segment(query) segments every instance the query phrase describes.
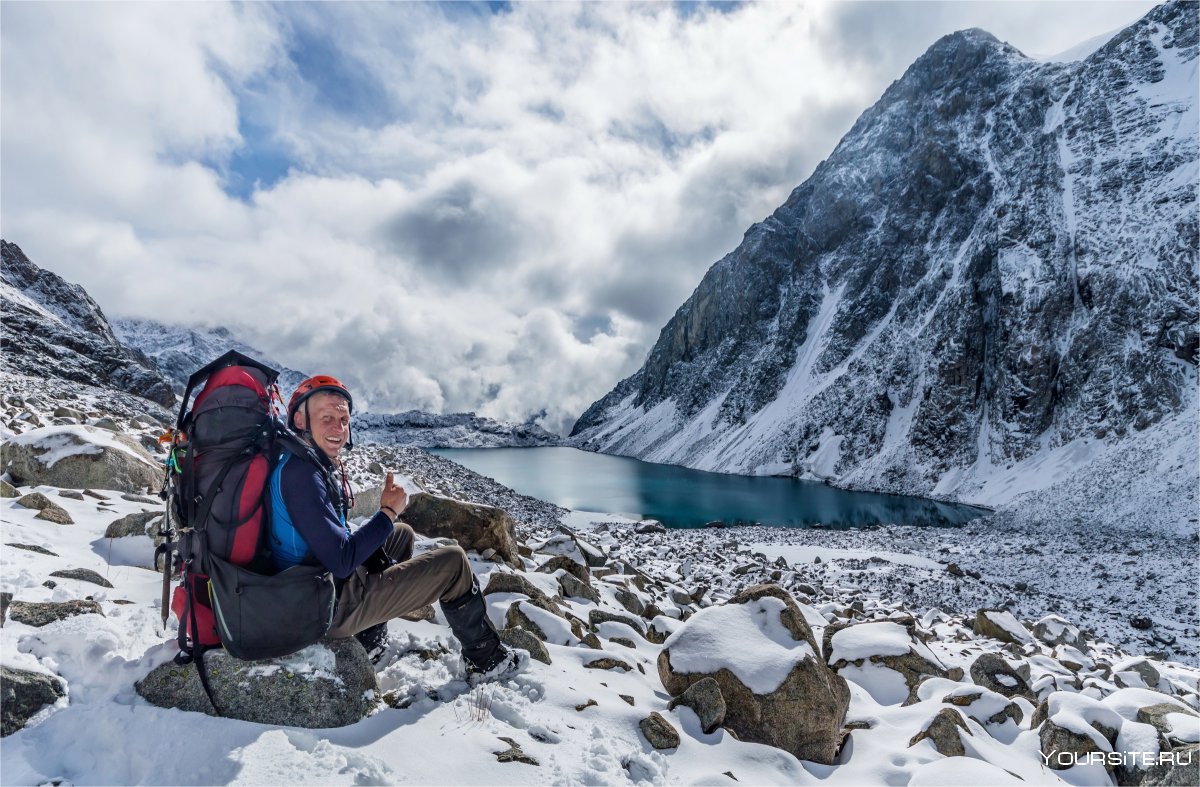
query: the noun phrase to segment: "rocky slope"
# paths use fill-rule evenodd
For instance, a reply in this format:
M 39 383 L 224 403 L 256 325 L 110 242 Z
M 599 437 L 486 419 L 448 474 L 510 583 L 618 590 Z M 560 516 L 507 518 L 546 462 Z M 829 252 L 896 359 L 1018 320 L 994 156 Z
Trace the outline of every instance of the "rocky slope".
M 740 246 L 712 267 L 662 331 L 644 366 L 585 412 L 572 432 L 575 443 L 585 448 L 724 472 L 783 473 L 826 478 L 840 485 L 1004 504 L 1011 496 L 982 490 L 999 473 L 1032 465 L 1063 448 L 1118 442 L 1195 407 L 1197 351 L 1197 4 L 1178 2 L 1161 5 L 1081 62 L 1038 63 L 979 29 L 959 32 L 939 40 L 863 114 L 834 151 L 771 217 L 749 229 Z M 1179 477 L 1196 479 L 1194 456 Z
M 166 406 L 174 404 L 176 396 L 153 362 L 143 354 L 121 344 L 100 308 L 81 286 L 70 283 L 32 263 L 16 244 L 0 240 L 0 298 L 4 302 L 0 314 L 0 359 L 6 375 L 17 374 L 104 386 L 134 394 Z

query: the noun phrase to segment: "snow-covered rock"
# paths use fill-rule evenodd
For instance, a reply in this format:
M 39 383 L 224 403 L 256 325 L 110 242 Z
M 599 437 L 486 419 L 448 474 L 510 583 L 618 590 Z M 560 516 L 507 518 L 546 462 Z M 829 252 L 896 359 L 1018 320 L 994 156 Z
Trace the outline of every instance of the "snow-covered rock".
M 139 493 L 162 486 L 163 467 L 139 444 L 128 436 L 92 427 L 67 425 L 40 427 L 14 437 L 6 444 L 4 453 L 5 469 L 21 485 L 46 485 L 78 489 L 89 488 L 115 489 Z

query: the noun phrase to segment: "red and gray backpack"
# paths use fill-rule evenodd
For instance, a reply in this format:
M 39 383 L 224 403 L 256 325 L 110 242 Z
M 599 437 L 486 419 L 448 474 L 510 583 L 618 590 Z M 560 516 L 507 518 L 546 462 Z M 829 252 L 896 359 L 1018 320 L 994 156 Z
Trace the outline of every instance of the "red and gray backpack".
M 313 450 L 286 428 L 278 416 L 281 399 L 275 384 L 279 372 L 234 350 L 198 370 L 189 378 L 171 441 L 162 496 L 167 501 L 163 535 L 166 541 L 155 554 L 164 556 L 163 617 L 167 620 L 167 601 L 178 622 L 179 665 L 195 660 L 202 685 L 219 714 L 203 663 L 204 650 L 222 647 L 237 659 L 254 660 L 287 655 L 317 641 L 331 625 L 335 601 L 334 578 L 321 566 L 298 566 L 276 573 L 269 554 L 270 506 L 269 479 L 274 464 L 284 450 L 308 456 Z M 170 578 L 178 571 L 179 583 L 170 595 Z

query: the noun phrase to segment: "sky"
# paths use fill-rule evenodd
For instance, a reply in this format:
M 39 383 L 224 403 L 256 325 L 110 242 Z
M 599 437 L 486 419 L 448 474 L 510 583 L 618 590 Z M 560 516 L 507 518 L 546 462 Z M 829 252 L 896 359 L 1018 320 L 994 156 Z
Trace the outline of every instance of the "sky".
M 641 366 L 661 329 L 713 263 L 735 248 L 750 225 L 767 217 L 834 147 L 856 118 L 937 38 L 961 28 L 981 27 L 1032 56 L 1048 56 L 1134 22 L 1153 2 L 874 2 L 738 4 L 638 3 L 1 3 L 0 8 L 0 230 L 37 264 L 85 287 L 110 317 L 146 317 L 170 323 L 221 325 L 291 368 L 341 377 L 366 409 L 477 413 L 566 432 L 584 409 Z

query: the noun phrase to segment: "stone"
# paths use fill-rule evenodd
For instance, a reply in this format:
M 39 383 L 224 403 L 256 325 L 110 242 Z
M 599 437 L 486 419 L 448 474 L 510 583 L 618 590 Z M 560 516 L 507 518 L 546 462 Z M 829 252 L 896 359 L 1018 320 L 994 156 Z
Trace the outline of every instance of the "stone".
M 104 615 L 100 604 L 93 600 L 71 600 L 60 602 L 30 602 L 14 601 L 10 604 L 9 615 L 13 621 L 36 627 L 41 627 L 56 621 L 79 615 L 90 614 Z
M 716 730 L 724 720 L 726 712 L 726 704 L 721 694 L 720 687 L 715 679 L 706 678 L 690 685 L 682 694 L 669 701 L 668 709 L 673 710 L 680 705 L 686 706 L 695 712 L 700 721 L 702 731 L 707 734 Z
M 522 566 L 517 548 L 514 522 L 505 511 L 495 507 L 461 501 L 422 492 L 412 495 L 400 518 L 421 534 L 431 538 L 446 537 L 455 539 L 464 549 L 480 552 L 492 547 L 511 566 L 518 568 Z
M 107 588 L 113 588 L 114 586 L 100 574 L 92 570 L 81 568 L 76 569 L 58 570 L 51 572 L 50 576 L 55 577 L 80 580 L 98 585 Z
M 584 667 L 590 669 L 600 669 L 604 670 L 617 669 L 627 672 L 633 670 L 629 664 L 622 660 L 611 657 L 602 657 L 583 664 Z
M 974 683 L 1009 698 L 1023 697 L 1035 703 L 1037 698 L 1024 678 L 999 655 L 994 653 L 983 653 L 971 665 L 969 671 Z
M 635 698 L 631 695 L 619 694 L 618 696 L 630 706 L 636 706 Z
M 26 723 L 46 705 L 53 703 L 66 695 L 59 678 L 44 673 L 15 669 L 5 666 L 0 666 L 0 737 L 11 735 L 24 727 Z
M 628 590 L 618 588 L 615 592 L 615 599 L 629 612 L 640 617 L 645 612 L 645 606 L 641 599 L 634 593 Z
M 597 546 L 561 524 L 558 528 L 559 533 L 566 536 L 574 542 L 575 547 L 583 557 L 585 563 L 588 567 L 595 568 L 605 566 L 608 561 L 608 553 L 602 548 Z
M 505 623 L 508 628 L 519 628 L 528 631 L 531 635 L 544 642 L 547 640 L 547 635 L 521 608 L 522 602 L 518 601 L 512 603 L 508 609 L 505 618 Z
M 1160 703 L 1153 705 L 1139 708 L 1136 714 L 1136 721 L 1151 725 L 1158 731 L 1164 750 L 1194 742 L 1194 741 L 1176 737 L 1176 732 L 1166 718 L 1167 714 L 1177 714 L 1195 718 L 1199 715 L 1194 711 L 1183 706 L 1179 703 Z M 1200 718 L 1194 723 L 1200 726 Z
M 656 520 L 645 520 L 635 527 L 635 532 L 639 534 L 666 533 L 668 529 Z
M 19 485 L 43 485 L 76 489 L 95 487 L 133 492 L 158 488 L 162 479 L 162 464 L 152 458 L 137 441 L 124 435 L 105 432 L 90 432 L 80 429 L 65 431 L 58 427 L 45 427 L 27 432 L 6 445 L 7 469 Z M 69 455 L 62 455 L 64 451 L 75 451 Z
M 7 592 L 0 592 L 0 627 L 3 627 L 5 620 L 7 619 L 8 609 L 13 599 L 14 593 L 5 591 Z
M 140 429 L 145 428 L 150 428 L 161 429 L 165 426 L 156 418 L 146 413 L 142 413 L 134 416 L 130 421 L 130 425 L 134 428 Z
M 47 521 L 61 525 L 72 525 L 75 523 L 66 510 L 54 504 L 50 504 L 42 508 L 34 518 Z
M 513 627 L 499 630 L 498 634 L 502 642 L 510 648 L 519 648 L 528 651 L 531 658 L 548 665 L 552 663 L 551 657 L 544 643 L 528 630 L 520 627 Z
M 598 703 L 594 699 L 589 699 L 586 703 L 575 705 L 575 710 L 580 713 L 590 707 L 598 706 Z
M 1194 787 L 1200 783 L 1200 744 L 1191 744 L 1173 749 L 1169 760 L 1155 765 L 1144 771 L 1138 784 L 1142 787 Z
M 1143 630 L 1149 630 L 1153 628 L 1153 623 L 1152 619 L 1146 616 L 1131 616 L 1129 619 L 1130 624 L 1134 629 Z
M 574 574 L 564 571 L 557 576 L 563 598 L 582 598 L 596 603 L 600 603 L 601 598 L 598 592 L 588 584 L 580 580 Z
M 959 712 L 951 708 L 942 708 L 923 729 L 909 741 L 909 748 L 926 739 L 930 740 L 935 750 L 944 756 L 966 756 L 966 752 L 961 739 L 961 732 L 971 735 L 969 728 Z
M 611 643 L 622 645 L 631 648 L 636 649 L 637 645 L 633 640 L 623 637 L 616 636 L 608 638 Z
M 79 500 L 84 500 L 83 493 L 77 490 L 64 489 L 59 491 L 58 495 L 65 498 Z
M 1091 737 L 1057 725 L 1051 718 L 1042 723 L 1039 738 L 1041 751 L 1049 768 L 1056 770 L 1064 770 L 1074 765 L 1077 758 L 1085 758 L 1090 752 L 1104 752 Z M 1102 728 L 1092 723 L 1108 741 L 1110 746 L 1116 742 L 1116 731 Z M 1105 767 L 1112 771 L 1112 766 Z
M 1006 610 L 994 609 L 982 609 L 977 612 L 974 624 L 974 630 L 977 635 L 984 636 L 1003 642 L 1022 646 L 1032 643 L 1034 639 L 1032 634 Z
M 375 672 L 364 648 L 353 638 L 323 640 L 283 659 L 256 661 L 242 661 L 231 658 L 224 650 L 211 650 L 203 656 L 213 694 L 224 717 L 274 726 L 288 726 L 318 729 L 345 726 L 361 720 L 374 708 L 378 687 Z M 135 684 L 136 692 L 153 705 L 216 715 L 200 683 L 194 663 L 181 666 L 168 660 Z M 312 672 L 297 669 L 298 664 L 305 664 Z
M 493 752 L 499 763 L 517 762 L 536 766 L 541 765 L 536 759 L 528 755 L 524 754 L 519 744 L 511 738 L 503 736 L 497 736 L 499 740 L 509 745 L 509 749 L 499 752 Z
M 695 615 L 671 636 L 659 655 L 658 670 L 665 689 L 673 696 L 681 695 L 693 684 L 708 678 L 716 681 L 726 705 L 724 725 L 741 740 L 762 743 L 780 748 L 803 760 L 832 765 L 842 739 L 842 727 L 851 694 L 845 680 L 833 671 L 820 659 L 817 644 L 796 602 L 781 587 L 763 583 L 743 590 L 723 605 L 706 608 Z M 687 647 L 687 633 L 701 617 L 735 605 L 754 605 L 761 611 L 778 614 L 778 624 L 791 636 L 796 648 L 806 648 L 808 654 L 800 658 L 778 687 L 766 695 L 755 694 L 727 667 L 720 667 L 714 674 L 678 672 L 671 663 L 672 648 Z M 733 653 L 754 645 L 748 642 L 730 641 L 704 644 L 718 660 L 723 649 Z
M 6 480 L 0 479 L 0 498 L 14 498 L 19 497 L 20 494 L 14 486 Z
M 108 496 L 102 494 L 89 489 L 83 489 L 82 494 L 86 496 L 91 497 L 98 500 L 105 501 L 109 500 Z
M 121 431 L 120 425 L 113 419 L 109 417 L 102 417 L 95 420 L 91 425 L 98 428 L 113 432 L 117 432 Z
M 956 577 L 961 577 L 965 576 L 965 573 L 956 563 L 952 562 L 947 564 L 947 572 Z
M 144 511 L 131 513 L 113 521 L 108 525 L 104 534 L 106 538 L 119 538 L 131 536 L 142 536 L 147 535 L 147 527 L 154 520 L 162 516 L 162 511 Z
M 1113 666 L 1114 677 L 1119 686 L 1122 682 L 1120 672 L 1132 672 L 1137 674 L 1149 689 L 1156 689 L 1161 679 L 1161 674 L 1150 662 L 1143 658 L 1135 658 L 1122 661 Z
M 435 622 L 436 616 L 433 606 L 428 604 L 398 616 L 402 619 L 415 622 L 422 621 Z
M 604 622 L 618 622 L 626 624 L 635 629 L 641 636 L 645 637 L 645 627 L 642 621 L 625 614 L 609 612 L 605 610 L 597 609 L 591 609 L 588 615 L 588 623 L 594 629 Z
M 1052 647 L 1059 645 L 1068 645 L 1082 651 L 1086 650 L 1086 640 L 1079 628 L 1060 616 L 1051 614 L 1042 618 L 1035 623 L 1032 631 L 1034 636 L 1042 642 Z
M 496 593 L 514 593 L 523 594 L 531 598 L 546 598 L 545 593 L 530 582 L 527 578 L 520 574 L 504 572 L 497 570 L 491 572 L 487 586 L 483 589 L 484 596 Z
M 580 563 L 568 557 L 560 555 L 555 555 L 537 568 L 538 572 L 553 574 L 560 569 L 564 569 L 582 582 L 590 585 L 591 577 L 587 567 Z
M 63 406 L 58 406 L 53 412 L 54 418 L 70 418 L 74 419 L 76 423 L 81 423 L 87 419 L 86 414 L 80 410 Z
M 161 501 L 144 495 L 131 493 L 121 493 L 121 499 L 130 502 L 152 505 L 161 505 Z
M 50 550 L 40 546 L 27 544 L 9 542 L 4 545 L 7 546 L 24 550 L 31 551 L 36 553 L 54 557 L 58 557 L 58 555 Z
M 860 667 L 867 661 L 895 671 L 903 677 L 908 693 L 901 704 L 909 705 L 919 701 L 918 690 L 921 683 L 931 677 L 946 678 L 947 671 L 933 661 L 934 656 L 916 636 L 915 624 L 909 619 L 905 621 L 872 621 L 860 623 L 840 623 L 827 626 L 824 631 L 822 641 L 822 650 L 830 667 L 839 673 L 850 666 Z M 873 626 L 880 629 L 887 627 L 891 631 L 895 631 L 894 626 L 903 626 L 910 641 L 908 652 L 902 654 L 890 653 L 873 654 L 865 658 L 849 661 L 843 658 L 832 662 L 836 635 L 858 626 Z
M 647 741 L 657 750 L 677 748 L 680 743 L 679 734 L 669 722 L 657 712 L 653 712 L 639 722 L 639 729 Z

